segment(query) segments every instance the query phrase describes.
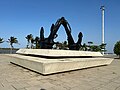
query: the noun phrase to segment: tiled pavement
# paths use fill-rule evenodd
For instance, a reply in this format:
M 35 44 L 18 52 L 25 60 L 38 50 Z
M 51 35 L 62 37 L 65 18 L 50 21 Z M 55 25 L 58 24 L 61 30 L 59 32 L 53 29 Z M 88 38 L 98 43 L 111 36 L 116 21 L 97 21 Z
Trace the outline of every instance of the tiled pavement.
M 45 76 L 39 74 L 28 70 L 21 67 L 19 67 L 10 63 L 9 64 L 10 57 L 3 54 L 1 54 L 0 57 L 0 90 L 120 90 L 120 59 L 115 59 L 110 65 L 106 66 L 92 68 L 80 70 L 69 72 L 56 74 Z

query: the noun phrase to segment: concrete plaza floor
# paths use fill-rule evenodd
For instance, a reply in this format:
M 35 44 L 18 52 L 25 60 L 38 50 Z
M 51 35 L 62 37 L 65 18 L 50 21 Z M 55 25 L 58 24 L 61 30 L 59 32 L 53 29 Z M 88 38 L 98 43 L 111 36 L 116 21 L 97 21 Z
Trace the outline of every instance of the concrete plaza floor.
M 42 75 L 31 71 L 15 65 L 10 63 L 10 61 L 9 63 L 10 57 L 4 54 L 0 54 L 0 90 L 120 90 L 120 59 L 114 59 L 114 60 L 110 65 L 106 66 L 97 67 L 93 68 L 85 69 L 74 71 L 62 73 L 45 76 Z

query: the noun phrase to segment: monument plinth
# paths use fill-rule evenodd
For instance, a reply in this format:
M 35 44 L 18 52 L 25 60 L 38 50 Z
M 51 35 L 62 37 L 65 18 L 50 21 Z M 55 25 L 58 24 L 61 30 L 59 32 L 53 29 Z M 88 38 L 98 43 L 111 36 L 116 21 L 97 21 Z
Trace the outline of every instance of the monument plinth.
M 99 52 L 82 51 L 63 50 L 59 50 L 45 49 L 21 49 L 17 51 L 17 54 L 10 55 L 13 57 L 10 62 L 12 62 L 13 63 L 29 69 L 35 71 L 44 75 L 56 73 L 68 71 L 80 69 L 92 67 L 106 65 L 110 64 L 113 60 L 114 59 L 108 58 L 103 58 L 101 53 Z

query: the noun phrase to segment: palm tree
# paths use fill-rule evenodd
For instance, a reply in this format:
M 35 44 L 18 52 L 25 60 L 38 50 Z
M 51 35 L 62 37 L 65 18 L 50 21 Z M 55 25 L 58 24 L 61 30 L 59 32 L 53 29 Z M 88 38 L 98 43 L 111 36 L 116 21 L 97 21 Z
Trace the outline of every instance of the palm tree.
M 34 39 L 35 43 L 36 49 L 40 48 L 39 43 L 40 38 L 39 37 L 35 37 L 35 41 Z
M 68 49 L 68 45 L 67 41 L 65 41 L 61 44 L 63 44 L 62 47 L 63 45 L 63 49 Z
M 4 42 L 2 37 L 1 39 L 0 37 L 0 44 Z M 2 51 L 2 48 L 1 49 Z
M 85 42 L 81 47 L 80 50 L 85 51 L 89 50 L 88 49 L 87 47 L 88 47 Z
M 91 41 L 90 41 L 88 42 L 89 46 L 94 43 Z
M 106 44 L 101 44 L 100 46 L 101 52 L 106 52 L 106 45 L 108 44 L 104 43 Z
M 12 49 L 15 48 L 13 46 L 14 42 L 16 44 L 18 44 L 18 42 L 17 38 L 16 38 L 12 36 L 11 35 L 10 39 L 8 39 L 9 44 L 10 43 L 11 48 L 11 52 L 9 53 L 12 53 Z
M 29 45 L 31 48 L 32 44 L 31 43 L 31 47 L 30 44 L 32 39 L 33 39 L 33 35 L 32 34 L 28 34 L 30 35 L 26 35 L 28 36 L 24 38 L 28 39 L 26 40 L 28 41 L 27 48 L 29 48 Z
M 33 45 L 35 40 L 33 39 L 35 38 L 31 38 L 31 46 L 32 50 L 34 47 Z
M 91 51 L 99 52 L 98 51 L 100 52 L 101 50 L 99 45 L 92 45 L 91 47 Z
M 93 46 L 90 46 L 94 43 L 91 41 L 88 42 L 89 46 L 89 51 L 91 51 L 91 47 Z
M 3 43 L 4 42 L 2 37 L 1 39 L 0 37 L 0 43 Z

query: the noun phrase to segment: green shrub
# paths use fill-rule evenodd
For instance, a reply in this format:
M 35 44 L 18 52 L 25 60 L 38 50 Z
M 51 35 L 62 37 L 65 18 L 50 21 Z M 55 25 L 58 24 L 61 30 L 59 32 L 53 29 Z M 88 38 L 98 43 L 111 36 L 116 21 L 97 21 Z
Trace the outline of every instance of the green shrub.
M 120 59 L 120 41 L 118 41 L 114 46 L 114 53 L 119 56 Z

